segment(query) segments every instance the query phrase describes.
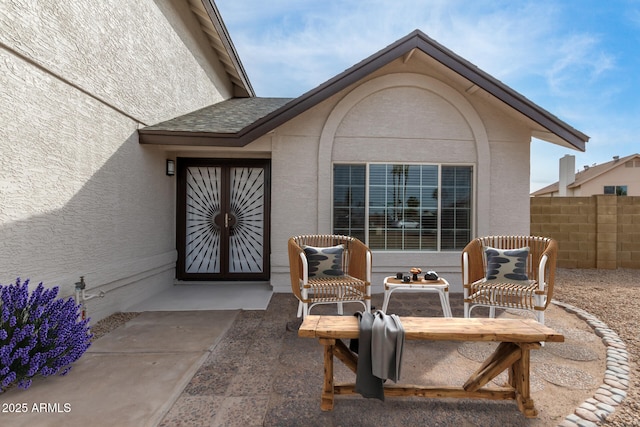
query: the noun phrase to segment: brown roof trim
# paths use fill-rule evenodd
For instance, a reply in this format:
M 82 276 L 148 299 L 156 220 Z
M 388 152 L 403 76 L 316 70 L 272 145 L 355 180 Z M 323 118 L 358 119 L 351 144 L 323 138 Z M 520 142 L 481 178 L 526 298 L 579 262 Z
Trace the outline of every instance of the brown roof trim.
M 193 135 L 189 133 L 164 133 L 140 131 L 140 143 L 193 145 L 189 140 L 193 136 L 199 144 L 220 146 L 225 145 L 240 147 L 249 143 L 368 75 L 374 71 L 417 48 L 521 113 L 581 151 L 585 151 L 585 145 L 589 137 L 577 130 L 472 64 L 438 43 L 418 29 L 406 36 L 320 85 L 256 121 L 236 134 L 218 135 Z
M 229 147 L 242 147 L 248 144 L 236 134 L 223 134 L 199 132 L 192 132 L 163 130 L 152 130 L 146 131 L 143 129 L 139 129 L 139 142 L 142 144 L 165 145 L 192 146 L 206 146 Z
M 219 37 L 219 41 L 223 46 L 228 55 L 233 67 L 237 73 L 236 79 L 237 77 L 242 85 L 241 91 L 244 92 L 251 97 L 255 96 L 255 92 L 251 84 L 237 52 L 226 27 L 219 11 L 213 0 L 201 0 L 204 7 Z

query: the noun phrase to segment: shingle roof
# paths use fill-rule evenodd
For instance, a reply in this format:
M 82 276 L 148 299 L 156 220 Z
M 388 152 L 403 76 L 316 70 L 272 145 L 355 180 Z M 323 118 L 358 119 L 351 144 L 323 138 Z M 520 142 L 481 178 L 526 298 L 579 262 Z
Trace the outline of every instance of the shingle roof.
M 244 146 L 296 116 L 309 109 L 389 63 L 417 49 L 423 52 L 520 113 L 537 123 L 553 135 L 577 149 L 584 151 L 588 136 L 577 130 L 493 77 L 430 38 L 419 30 L 415 31 L 297 98 L 290 100 L 283 100 L 279 108 L 273 98 L 248 98 L 254 101 L 238 100 L 228 100 L 235 102 L 218 108 L 214 105 L 201 110 L 199 117 L 178 118 L 139 130 L 140 143 L 224 146 Z M 224 113 L 233 114 L 228 108 L 233 105 L 243 117 L 239 119 L 218 117 Z M 211 126 L 218 131 L 224 129 L 223 133 L 207 131 L 206 120 L 212 120 L 217 123 Z M 233 122 L 232 126 L 224 127 L 219 124 L 227 120 Z M 250 111 L 250 108 L 263 108 L 255 113 Z M 250 123 L 250 117 L 257 117 L 256 121 Z M 206 113 L 216 113 L 209 118 Z M 177 128 L 177 123 L 182 123 L 182 127 Z M 197 124 L 201 127 L 188 127 Z
M 249 98 L 235 98 L 205 107 L 201 109 L 170 120 L 146 127 L 145 131 L 185 132 L 219 134 L 232 134 L 237 133 L 291 101 L 291 98 L 264 98 L 253 97 Z

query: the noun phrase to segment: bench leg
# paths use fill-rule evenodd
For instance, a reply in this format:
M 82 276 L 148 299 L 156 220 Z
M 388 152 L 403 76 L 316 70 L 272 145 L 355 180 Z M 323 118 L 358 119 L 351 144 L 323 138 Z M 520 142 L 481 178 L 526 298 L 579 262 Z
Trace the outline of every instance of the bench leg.
M 334 402 L 334 389 L 333 356 L 335 344 L 335 339 L 328 339 L 320 338 L 319 340 L 322 345 L 324 345 L 324 380 L 321 401 L 321 411 L 329 411 L 333 410 Z
M 356 355 L 346 346 L 342 340 L 336 340 L 334 348 L 334 356 L 340 360 L 343 364 L 353 372 L 357 375 L 357 365 L 358 359 Z
M 515 344 L 502 341 L 489 358 L 487 358 L 475 372 L 468 379 L 463 386 L 463 389 L 468 392 L 474 392 L 478 390 L 506 369 L 510 369 L 521 357 L 522 350 Z
M 520 343 L 521 353 L 521 358 L 512 365 L 509 371 L 509 378 L 511 385 L 516 389 L 516 400 L 519 410 L 528 418 L 536 417 L 538 413 L 534 405 L 530 392 L 530 350 L 540 348 L 540 343 Z

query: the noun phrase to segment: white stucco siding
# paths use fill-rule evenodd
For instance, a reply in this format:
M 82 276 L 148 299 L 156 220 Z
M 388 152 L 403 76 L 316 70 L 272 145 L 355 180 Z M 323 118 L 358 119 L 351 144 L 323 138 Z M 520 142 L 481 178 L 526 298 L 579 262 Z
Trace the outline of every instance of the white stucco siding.
M 89 293 L 105 291 L 106 297 L 89 301 L 89 315 L 95 320 L 125 308 L 172 284 L 175 273 L 175 177 L 165 176 L 166 152 L 138 144 L 137 129 L 143 125 L 191 111 L 229 96 L 230 84 L 220 65 L 212 61 L 212 50 L 206 51 L 200 35 L 188 27 L 195 22 L 186 2 L 166 1 L 48 2 L 21 2 L 9 0 L 0 9 L 0 42 L 7 47 L 0 50 L 0 165 L 3 171 L 0 188 L 0 283 L 9 284 L 18 277 L 61 287 L 60 296 L 73 295 L 75 282 L 84 274 Z
M 336 131 L 336 137 L 367 136 L 374 138 L 452 140 L 472 140 L 473 138 L 468 126 L 458 111 L 449 102 L 432 92 L 418 87 L 408 86 L 396 86 L 382 89 L 360 100 L 345 116 Z
M 137 274 L 148 266 L 135 268 L 135 259 L 146 265 L 146 258 L 165 254 L 147 267 L 155 268 L 165 265 L 172 269 L 173 247 L 173 211 L 166 208 L 173 203 L 173 183 L 164 173 L 165 156 L 161 153 L 145 151 L 137 142 L 136 123 L 96 100 L 80 92 L 16 57 L 0 50 L 0 74 L 8 78 L 3 81 L 2 104 L 11 106 L 10 110 L 4 109 L 0 130 L 1 166 L 4 171 L 0 196 L 0 238 L 3 242 L 0 254 L 0 283 L 8 284 L 18 276 L 61 287 L 61 294 L 70 295 L 80 275 L 85 275 L 89 286 L 108 285 L 111 281 L 122 279 L 122 273 Z
M 336 131 L 332 156 L 335 161 L 365 161 L 370 162 L 391 161 L 424 163 L 453 162 L 475 163 L 477 159 L 474 139 L 468 124 L 459 112 L 448 102 L 435 93 L 420 88 L 401 86 L 385 89 L 363 99 L 346 114 Z
M 381 139 L 369 137 L 342 137 L 335 139 L 334 152 L 334 161 L 343 162 L 394 162 L 417 163 L 457 163 L 472 164 L 476 162 L 475 144 L 471 141 L 436 140 L 422 139 L 403 139 L 389 138 Z
M 272 138 L 271 185 L 272 192 L 271 207 L 271 284 L 276 292 L 290 292 L 289 264 L 287 248 L 287 242 L 290 237 L 302 234 L 317 234 L 317 203 L 318 181 L 317 156 L 318 136 L 289 135 L 282 129 L 278 129 Z M 295 128 L 297 134 L 301 133 L 301 128 L 294 123 L 290 123 L 285 127 L 290 131 Z
M 280 240 L 280 244 L 291 236 L 301 234 L 312 234 L 317 232 L 317 211 L 316 206 L 318 190 L 317 147 L 317 137 L 287 136 L 279 136 L 274 146 L 272 162 L 272 226 L 274 243 Z
M 484 194 L 477 197 L 489 197 L 490 202 L 488 212 L 488 217 L 490 221 L 486 230 L 479 230 L 478 235 L 528 235 L 530 228 L 529 204 L 531 130 L 524 118 L 518 113 L 512 110 L 508 110 L 504 104 L 481 91 L 468 98 L 482 119 L 489 139 L 491 157 L 490 179 L 478 182 L 478 186 L 486 187 Z
M 490 190 L 489 194 L 491 199 L 490 212 L 490 235 L 529 235 L 530 224 L 529 180 L 530 146 L 525 142 L 495 142 L 491 142 L 492 167 L 491 171 Z
M 286 239 L 294 234 L 331 232 L 332 180 L 332 165 L 337 162 L 391 162 L 461 164 L 473 165 L 475 170 L 474 231 L 476 235 L 503 234 L 529 234 L 529 205 L 528 201 L 530 130 L 515 114 L 506 114 L 504 108 L 494 105 L 482 96 L 477 97 L 432 76 L 416 73 L 395 72 L 387 74 L 380 72 L 330 98 L 302 115 L 277 129 L 273 153 L 274 181 L 272 283 L 277 291 L 288 291 L 288 260 L 286 256 Z M 461 292 L 460 251 L 426 252 L 374 252 L 374 292 L 381 292 L 382 277 L 415 266 L 434 268 L 451 282 L 454 291 Z M 318 129 L 319 117 L 323 118 L 322 127 Z M 310 177 L 317 177 L 317 184 Z
M 450 87 L 430 77 L 413 73 L 382 74 L 346 89 L 305 113 L 315 118 L 306 122 L 301 115 L 275 131 L 273 158 L 273 182 L 274 198 L 272 221 L 273 229 L 272 284 L 277 291 L 288 291 L 288 260 L 286 256 L 286 239 L 294 234 L 331 232 L 332 180 L 332 165 L 337 162 L 378 162 L 461 163 L 473 165 L 488 164 L 488 142 L 480 119 L 463 96 Z M 459 252 L 426 253 L 378 252 L 374 254 L 374 291 L 381 292 L 382 276 L 416 265 L 433 268 L 446 275 L 456 290 L 459 283 Z M 323 117 L 322 128 L 316 127 L 319 116 Z
M 125 112 L 145 125 L 153 124 L 230 97 L 230 84 L 216 76 L 223 75 L 222 68 L 203 49 L 204 41 L 188 29 L 176 15 L 189 18 L 197 29 L 197 22 L 188 9 L 187 2 L 165 0 L 161 1 L 108 0 L 99 2 L 55 0 L 44 2 L 28 2 L 7 0 L 0 9 L 0 42 L 16 53 L 53 74 Z

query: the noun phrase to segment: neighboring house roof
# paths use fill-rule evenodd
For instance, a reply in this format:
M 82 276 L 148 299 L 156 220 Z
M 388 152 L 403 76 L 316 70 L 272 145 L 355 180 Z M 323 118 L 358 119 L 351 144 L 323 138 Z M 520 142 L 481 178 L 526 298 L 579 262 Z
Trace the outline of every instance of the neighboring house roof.
M 254 97 L 255 93 L 237 53 L 224 23 L 218 10 L 213 0 L 188 0 L 190 8 L 197 18 L 202 30 L 206 35 L 211 46 L 216 52 L 229 78 L 234 85 L 234 96 L 239 97 Z
M 510 107 L 524 115 L 548 131 L 538 133 L 536 137 L 554 142 L 563 141 L 573 148 L 584 151 L 589 137 L 577 130 L 464 59 L 433 40 L 419 30 L 415 31 L 308 92 L 280 106 L 273 105 L 273 110 L 253 123 L 249 123 L 241 130 L 224 134 L 215 133 L 205 134 L 201 132 L 184 129 L 177 131 L 171 128 L 172 120 L 139 130 L 140 143 L 154 144 L 227 146 L 244 146 L 289 120 L 387 64 L 403 56 L 408 59 L 416 49 L 423 52 L 470 81 L 474 85 L 484 90 Z M 212 109 L 210 119 L 213 122 L 227 119 L 223 116 L 228 113 L 224 108 Z M 249 103 L 249 99 L 237 101 Z
M 579 171 L 575 174 L 575 181 L 566 187 L 570 189 L 578 188 L 587 182 L 592 180 L 602 175 L 634 158 L 640 159 L 640 154 L 633 154 L 625 157 L 614 159 L 608 162 L 599 165 L 585 166 L 583 170 Z M 551 193 L 559 192 L 559 181 L 542 188 L 530 194 L 533 196 L 545 195 Z

